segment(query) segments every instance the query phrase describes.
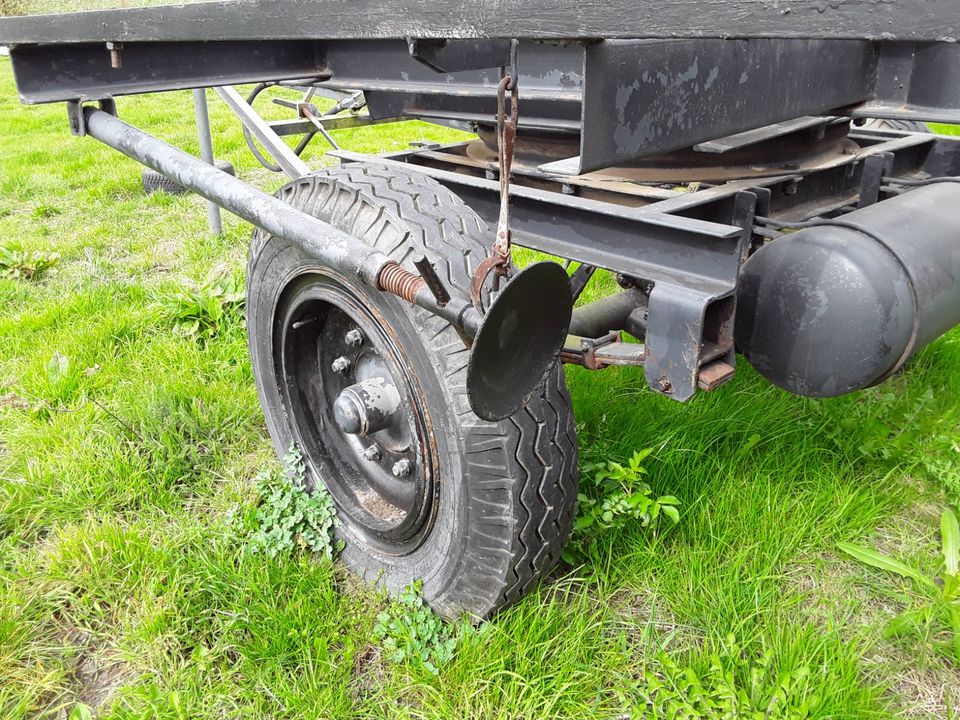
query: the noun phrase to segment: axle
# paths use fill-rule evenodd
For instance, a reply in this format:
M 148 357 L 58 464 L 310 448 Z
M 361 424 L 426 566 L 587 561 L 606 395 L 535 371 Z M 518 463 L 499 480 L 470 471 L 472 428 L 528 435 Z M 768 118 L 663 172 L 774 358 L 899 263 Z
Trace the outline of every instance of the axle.
M 90 107 L 83 107 L 85 133 L 127 156 L 175 180 L 203 197 L 269 233 L 288 240 L 324 265 L 373 288 L 390 292 L 451 322 L 472 338 L 478 331 L 483 318 L 467 299 L 457 298 L 441 304 L 421 277 L 403 268 L 383 254 L 323 221 L 304 213 L 232 176 L 124 122 L 107 112 Z

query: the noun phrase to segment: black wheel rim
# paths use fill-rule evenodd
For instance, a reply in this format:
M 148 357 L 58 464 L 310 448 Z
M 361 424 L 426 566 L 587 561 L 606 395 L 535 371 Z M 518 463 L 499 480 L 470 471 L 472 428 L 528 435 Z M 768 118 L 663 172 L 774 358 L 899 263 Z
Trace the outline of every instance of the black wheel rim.
M 336 503 L 339 521 L 354 535 L 381 552 L 394 555 L 409 553 L 421 544 L 431 529 L 436 495 L 434 443 L 422 393 L 393 327 L 365 296 L 335 276 L 317 271 L 291 279 L 282 292 L 274 320 L 274 352 L 277 381 L 289 426 L 305 464 L 311 482 L 326 485 Z M 344 432 L 334 419 L 333 404 L 345 389 L 370 378 L 382 378 L 398 390 L 400 401 L 387 426 L 364 436 Z

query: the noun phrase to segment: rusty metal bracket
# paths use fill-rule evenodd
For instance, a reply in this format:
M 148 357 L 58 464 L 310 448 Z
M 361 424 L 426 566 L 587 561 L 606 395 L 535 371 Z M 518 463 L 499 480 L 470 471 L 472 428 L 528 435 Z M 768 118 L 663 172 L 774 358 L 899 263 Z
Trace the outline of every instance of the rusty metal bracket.
M 70 130 L 72 135 L 80 137 L 86 136 L 87 132 L 83 101 L 76 100 L 66 101 L 66 106 Z M 97 105 L 100 110 L 114 117 L 118 117 L 116 101 L 114 97 L 107 97 L 97 101 Z
M 623 343 L 619 332 L 614 331 L 600 338 L 592 339 L 569 334 L 560 355 L 561 363 L 580 365 L 591 370 L 601 370 L 610 366 L 638 366 L 643 364 L 645 356 L 644 344 Z
M 475 270 L 471 285 L 471 300 L 478 311 L 483 311 L 481 293 L 483 283 L 492 271 L 495 276 L 495 291 L 499 286 L 499 279 L 509 274 L 511 265 L 510 194 L 510 179 L 519 114 L 517 56 L 519 43 L 515 40 L 510 43 L 510 72 L 503 66 L 497 92 L 497 141 L 500 179 L 499 183 L 500 205 L 496 235 L 491 254 Z M 510 117 L 506 116 L 506 93 L 510 92 Z

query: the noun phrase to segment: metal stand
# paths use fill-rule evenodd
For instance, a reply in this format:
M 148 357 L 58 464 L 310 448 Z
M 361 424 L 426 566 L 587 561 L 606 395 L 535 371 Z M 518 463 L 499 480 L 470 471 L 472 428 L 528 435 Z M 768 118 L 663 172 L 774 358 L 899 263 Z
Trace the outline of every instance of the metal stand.
M 211 165 L 215 165 L 206 94 L 206 89 L 195 89 L 193 92 L 196 122 L 201 159 Z M 208 222 L 211 233 L 215 235 L 222 235 L 222 222 L 219 205 L 207 200 Z

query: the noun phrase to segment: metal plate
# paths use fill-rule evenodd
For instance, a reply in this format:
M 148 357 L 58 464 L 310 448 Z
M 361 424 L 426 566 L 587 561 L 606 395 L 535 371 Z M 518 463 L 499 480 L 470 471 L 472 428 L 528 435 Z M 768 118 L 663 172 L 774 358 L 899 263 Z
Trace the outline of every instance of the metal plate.
M 536 394 L 547 374 L 554 365 L 566 339 L 573 307 L 573 298 L 568 276 L 561 266 L 552 262 L 540 262 L 529 267 L 514 277 L 501 292 L 489 310 L 473 344 L 468 367 L 467 386 L 471 407 L 480 418 L 491 421 L 501 420 L 514 414 Z
M 216 2 L 0 20 L 0 43 L 184 40 L 342 38 L 551 38 L 762 37 L 803 38 L 814 37 L 883 40 L 955 41 L 960 35 L 960 17 L 955 0 L 838 1 L 810 0 L 727 0 L 708 2 L 698 0 L 528 0 L 453 2 L 446 0 L 261 0 L 242 2 Z

